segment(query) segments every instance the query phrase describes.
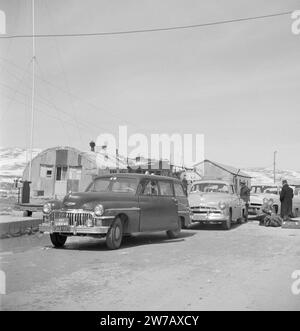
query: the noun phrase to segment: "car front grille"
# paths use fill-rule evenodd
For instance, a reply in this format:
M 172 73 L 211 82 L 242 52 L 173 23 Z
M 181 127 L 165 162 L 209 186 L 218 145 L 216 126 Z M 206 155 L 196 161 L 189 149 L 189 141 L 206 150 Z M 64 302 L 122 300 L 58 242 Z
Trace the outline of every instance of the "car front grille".
M 68 218 L 69 220 L 69 225 L 71 225 L 84 226 L 86 221 L 93 218 L 93 213 L 91 212 L 86 212 L 79 210 L 69 210 L 65 211 L 55 210 L 50 214 L 50 220 L 52 221 L 63 218 Z
M 209 213 L 220 214 L 221 212 L 220 210 L 215 207 L 204 206 L 201 206 L 197 207 L 191 207 L 191 211 L 194 213 L 199 214 L 205 214 Z

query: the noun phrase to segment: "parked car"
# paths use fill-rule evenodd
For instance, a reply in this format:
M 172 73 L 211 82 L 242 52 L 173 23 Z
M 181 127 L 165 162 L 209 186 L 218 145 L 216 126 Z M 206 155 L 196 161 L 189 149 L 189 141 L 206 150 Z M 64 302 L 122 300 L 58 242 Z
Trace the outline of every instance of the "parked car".
M 300 185 L 291 185 L 291 189 L 292 188 L 294 193 L 293 202 L 293 215 L 296 217 L 300 217 Z
M 235 190 L 234 185 L 228 182 L 219 180 L 201 180 L 193 183 L 190 190 L 188 199 L 192 213 L 192 222 L 196 222 L 216 224 L 222 224 L 224 229 L 230 229 L 232 222 L 240 222 L 244 217 L 246 208 L 245 203 L 239 196 Z
M 176 238 L 182 227 L 187 227 L 190 223 L 190 212 L 187 197 L 179 180 L 168 177 L 138 174 L 115 174 L 113 175 L 96 177 L 85 192 L 68 194 L 62 201 L 54 200 L 45 204 L 43 209 L 44 215 L 43 223 L 39 226 L 40 231 L 50 233 L 51 241 L 55 247 L 62 247 L 65 243 L 68 236 L 90 236 L 102 238 L 106 237 L 106 244 L 109 249 L 116 249 L 120 247 L 123 237 L 132 233 L 154 231 L 167 231 L 168 238 Z
M 279 196 L 281 188 L 279 186 L 273 185 L 256 185 L 251 187 L 250 201 L 249 206 L 249 215 L 258 215 L 262 213 L 262 208 L 263 204 L 267 204 L 269 205 L 271 209 L 273 209 L 276 214 L 279 213 L 280 209 L 280 201 Z
M 280 198 L 281 186 L 271 185 L 256 185 L 251 188 L 250 202 L 249 209 L 249 215 L 258 215 L 262 213 L 262 208 L 263 204 L 269 204 L 273 210 L 276 214 L 280 214 L 280 209 L 281 205 Z M 290 185 L 294 192 L 293 205 L 293 214 L 296 218 L 300 216 L 300 196 L 296 186 Z

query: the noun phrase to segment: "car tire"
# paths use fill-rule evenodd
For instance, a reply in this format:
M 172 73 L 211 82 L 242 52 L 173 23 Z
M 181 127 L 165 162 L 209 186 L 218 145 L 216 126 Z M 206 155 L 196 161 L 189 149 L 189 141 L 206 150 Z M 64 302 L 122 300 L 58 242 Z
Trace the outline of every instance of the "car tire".
M 187 226 L 185 224 L 185 218 L 183 217 L 179 219 L 181 219 L 181 229 L 187 229 Z
M 241 224 L 249 222 L 248 221 L 248 220 L 245 216 L 245 210 L 242 211 L 242 215 L 241 217 L 237 219 L 237 224 Z
M 123 226 L 122 222 L 120 218 L 116 218 L 112 224 L 106 236 L 106 244 L 108 248 L 112 250 L 117 249 L 121 246 L 123 235 Z
M 178 237 L 181 231 L 181 226 L 182 222 L 180 217 L 179 216 L 177 223 L 178 226 L 176 230 L 168 230 L 166 233 L 168 237 L 168 238 L 173 239 Z
M 67 239 L 67 236 L 64 236 L 58 233 L 52 233 L 54 234 L 50 234 L 50 238 L 52 243 L 56 248 L 60 248 L 64 246 Z
M 232 211 L 230 211 L 228 220 L 225 221 L 227 222 L 223 222 L 222 226 L 224 230 L 229 230 L 231 229 L 232 217 Z

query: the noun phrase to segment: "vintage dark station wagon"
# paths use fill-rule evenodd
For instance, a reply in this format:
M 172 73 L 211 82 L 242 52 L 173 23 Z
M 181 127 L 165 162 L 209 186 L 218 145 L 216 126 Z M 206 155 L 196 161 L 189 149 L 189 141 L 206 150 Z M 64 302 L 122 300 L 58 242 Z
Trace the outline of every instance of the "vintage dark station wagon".
M 56 200 L 50 201 L 44 205 L 43 210 L 44 215 L 43 222 L 39 228 L 40 232 L 50 233 L 51 241 L 55 247 L 62 247 L 65 243 L 68 236 L 82 236 L 105 237 L 108 249 L 116 249 L 120 247 L 123 236 L 139 232 L 166 231 L 169 238 L 176 238 L 182 227 L 190 226 L 190 210 L 184 189 L 180 181 L 171 177 L 137 174 L 115 174 L 104 176 L 96 177 L 84 192 L 76 193 L 69 193 L 62 201 Z

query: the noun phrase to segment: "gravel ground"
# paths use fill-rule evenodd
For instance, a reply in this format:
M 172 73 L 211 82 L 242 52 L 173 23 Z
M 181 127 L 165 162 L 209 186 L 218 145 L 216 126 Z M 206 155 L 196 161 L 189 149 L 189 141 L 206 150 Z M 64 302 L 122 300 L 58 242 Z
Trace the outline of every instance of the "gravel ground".
M 1 268 L 6 274 L 6 295 L 1 295 L 1 310 L 8 310 L 184 310 L 285 310 L 300 310 L 300 295 L 293 294 L 291 288 L 294 281 L 291 276 L 294 270 L 300 270 L 300 229 L 262 228 L 255 221 L 235 227 L 229 231 L 225 231 L 216 226 L 202 227 L 195 225 L 190 229 L 183 230 L 179 238 L 174 240 L 167 239 L 165 233 L 139 234 L 127 239 L 120 249 L 113 251 L 107 250 L 104 240 L 85 238 L 69 238 L 65 249 L 54 249 L 51 244 L 48 235 L 38 234 L 0 240 L 1 249 L 0 258 Z

